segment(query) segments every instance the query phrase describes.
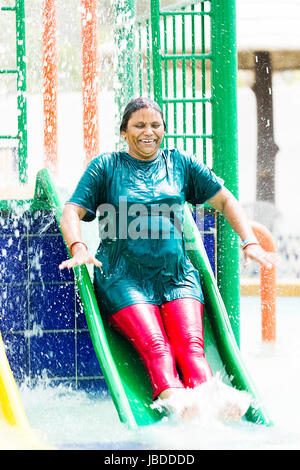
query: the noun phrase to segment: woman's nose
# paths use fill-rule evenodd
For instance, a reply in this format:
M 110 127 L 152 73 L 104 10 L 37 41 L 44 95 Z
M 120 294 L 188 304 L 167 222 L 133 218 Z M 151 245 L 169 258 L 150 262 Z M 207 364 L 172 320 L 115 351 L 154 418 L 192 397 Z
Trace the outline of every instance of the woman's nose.
M 144 134 L 148 135 L 152 135 L 153 134 L 153 130 L 151 125 L 149 124 L 150 125 L 146 125 L 144 129 Z

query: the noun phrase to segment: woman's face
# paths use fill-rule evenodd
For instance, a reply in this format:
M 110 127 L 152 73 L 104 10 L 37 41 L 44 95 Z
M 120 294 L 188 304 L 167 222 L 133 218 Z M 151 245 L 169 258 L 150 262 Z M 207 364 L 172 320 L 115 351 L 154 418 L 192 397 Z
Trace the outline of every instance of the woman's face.
M 140 160 L 151 160 L 156 156 L 164 135 L 164 124 L 161 116 L 159 112 L 152 108 L 148 108 L 144 107 L 132 113 L 127 125 L 126 131 L 122 131 L 121 135 L 126 139 L 128 146 L 130 155 Z

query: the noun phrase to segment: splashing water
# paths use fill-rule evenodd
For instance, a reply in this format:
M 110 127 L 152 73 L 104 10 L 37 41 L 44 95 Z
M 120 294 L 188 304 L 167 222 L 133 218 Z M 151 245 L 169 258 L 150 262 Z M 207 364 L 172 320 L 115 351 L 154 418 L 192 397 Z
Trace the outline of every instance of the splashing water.
M 173 415 L 154 425 L 142 427 L 136 430 L 130 430 L 120 422 L 113 404 L 109 397 L 94 397 L 82 391 L 75 391 L 65 386 L 49 387 L 40 384 L 33 390 L 26 387 L 21 388 L 22 397 L 28 411 L 28 417 L 34 428 L 39 427 L 41 437 L 49 444 L 61 449 L 111 449 L 198 450 L 221 449 L 268 449 L 288 445 L 290 437 L 288 433 L 242 421 L 238 423 L 226 423 L 217 419 L 206 409 L 206 413 L 199 418 L 183 421 L 179 420 Z M 210 393 L 208 389 L 201 391 L 202 400 L 207 405 Z M 193 399 L 196 400 L 197 393 L 193 393 Z
M 224 422 L 231 421 L 237 421 L 245 414 L 249 407 L 251 402 L 251 395 L 244 391 L 240 391 L 223 383 L 219 372 L 215 377 L 200 386 L 193 389 L 178 390 L 169 398 L 163 400 L 159 399 L 155 401 L 152 407 L 169 412 L 172 420 L 196 420 L 200 423 L 207 423 L 220 420 Z
M 30 388 L 25 382 L 21 387 L 21 396 L 30 424 L 44 439 L 50 445 L 60 449 L 114 449 L 177 450 L 244 449 L 300 449 L 300 433 L 297 417 L 300 411 L 299 398 L 299 360 L 300 348 L 298 338 L 300 323 L 300 298 L 278 298 L 277 325 L 277 344 L 262 344 L 260 337 L 260 317 L 259 298 L 241 298 L 241 341 L 244 360 L 275 425 L 268 427 L 243 421 L 227 423 L 213 418 L 208 406 L 212 395 L 209 387 L 203 387 L 201 391 L 188 391 L 190 399 L 205 404 L 206 413 L 196 419 L 181 421 L 171 416 L 156 424 L 131 430 L 121 423 L 111 399 L 107 394 L 91 394 L 62 385 L 54 386 L 44 378 L 35 388 Z M 220 404 L 217 387 L 214 398 Z

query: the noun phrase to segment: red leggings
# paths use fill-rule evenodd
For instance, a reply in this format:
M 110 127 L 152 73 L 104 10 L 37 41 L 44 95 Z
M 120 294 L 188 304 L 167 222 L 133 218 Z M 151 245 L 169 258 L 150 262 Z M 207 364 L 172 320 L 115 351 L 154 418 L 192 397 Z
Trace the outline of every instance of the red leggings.
M 203 311 L 203 306 L 198 300 L 190 298 L 184 298 L 165 303 L 159 307 L 151 304 L 135 304 L 122 309 L 109 318 L 110 324 L 130 341 L 138 352 L 149 374 L 152 386 L 153 398 L 157 397 L 163 390 L 170 388 L 192 388 L 206 381 L 213 375 L 205 356 L 204 350 L 203 323 L 202 319 Z M 182 382 L 178 374 L 177 367 L 181 372 Z

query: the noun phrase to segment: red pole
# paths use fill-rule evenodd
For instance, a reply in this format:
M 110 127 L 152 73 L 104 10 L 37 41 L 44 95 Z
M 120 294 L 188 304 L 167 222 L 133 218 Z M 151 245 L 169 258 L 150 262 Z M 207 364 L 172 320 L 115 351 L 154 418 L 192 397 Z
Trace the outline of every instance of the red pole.
M 276 267 L 273 265 L 270 269 L 261 265 L 260 272 L 261 284 L 260 288 L 261 292 L 262 326 L 262 342 L 275 342 L 276 338 Z M 251 221 L 251 226 L 256 237 L 264 250 L 270 252 L 275 252 L 276 250 L 275 243 L 271 234 L 265 226 L 257 222 Z
M 43 19 L 42 24 L 43 28 L 42 37 L 43 65 L 43 98 L 44 120 L 44 159 L 45 167 L 52 171 L 53 173 L 57 173 L 58 166 L 57 153 L 57 73 L 58 69 L 57 60 L 56 31 L 56 0 L 44 0 L 42 15 Z
M 97 0 L 81 0 L 82 12 L 81 17 L 82 39 L 82 84 L 83 106 L 83 127 L 85 158 L 85 166 L 89 163 L 91 159 L 98 155 L 99 151 L 99 137 L 98 114 L 98 60 L 97 27 Z

